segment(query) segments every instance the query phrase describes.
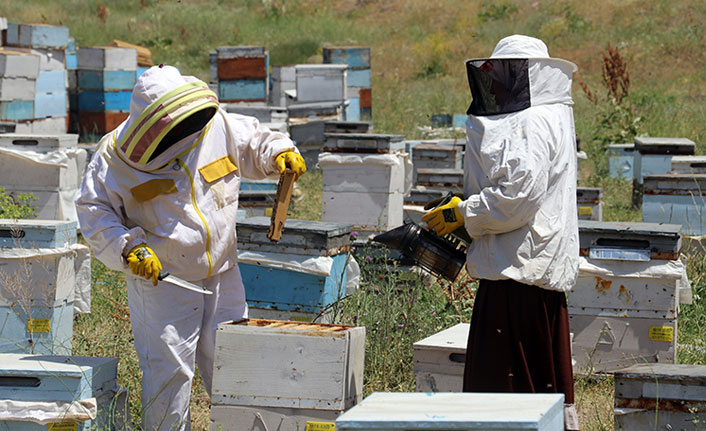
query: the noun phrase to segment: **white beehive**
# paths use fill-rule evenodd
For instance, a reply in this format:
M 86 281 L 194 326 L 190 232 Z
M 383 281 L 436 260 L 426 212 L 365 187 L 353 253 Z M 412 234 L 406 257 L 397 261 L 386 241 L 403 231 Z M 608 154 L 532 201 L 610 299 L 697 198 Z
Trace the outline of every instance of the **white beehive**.
M 12 148 L 0 148 L 0 183 L 9 190 L 40 191 L 78 190 L 86 165 L 86 150 L 75 148 L 57 150 L 44 153 L 38 153 L 34 151 L 20 150 Z
M 339 412 L 351 407 L 362 399 L 365 338 L 365 328 L 359 327 L 250 319 L 223 323 L 217 327 L 212 400 L 213 405 L 307 409 Z
M 564 394 L 464 393 L 387 393 L 377 392 L 369 396 L 361 403 L 339 417 L 336 421 L 336 431 L 409 431 L 413 430 L 438 431 L 455 430 L 459 431 L 488 430 L 518 431 L 523 430 L 560 431 L 564 430 L 563 404 Z
M 346 74 L 348 67 L 347 65 L 324 65 L 306 64 L 306 65 L 295 65 L 296 81 L 296 98 L 298 103 L 304 103 L 330 101 L 341 101 L 345 100 L 346 88 Z
M 14 78 L 37 79 L 39 72 L 40 60 L 39 56 L 26 52 L 12 51 L 0 48 L 0 76 L 7 78 Z
M 576 372 L 610 371 L 641 362 L 674 362 L 676 355 L 677 317 L 680 303 L 688 303 L 689 291 L 684 265 L 680 258 L 681 241 L 680 226 L 643 223 L 620 223 L 579 221 L 580 255 L 578 281 L 567 297 L 571 330 L 574 336 L 572 345 Z
M 660 430 L 699 430 L 706 419 L 706 365 L 658 364 L 640 364 L 632 367 L 616 371 L 615 376 L 615 429 L 627 431 Z
M 463 386 L 463 379 L 467 345 L 470 323 L 460 323 L 452 327 L 446 329 L 413 344 L 414 354 L 414 367 L 417 392 L 462 392 Z
M 78 69 L 103 70 L 137 70 L 137 51 L 132 48 L 106 47 L 79 47 L 77 52 L 78 60 Z

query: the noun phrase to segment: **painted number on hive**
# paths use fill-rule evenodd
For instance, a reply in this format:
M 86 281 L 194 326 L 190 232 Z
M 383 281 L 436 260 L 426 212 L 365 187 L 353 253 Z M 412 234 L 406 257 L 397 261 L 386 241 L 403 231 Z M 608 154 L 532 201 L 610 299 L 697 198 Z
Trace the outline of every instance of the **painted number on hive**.
M 653 341 L 657 341 L 672 342 L 673 340 L 674 331 L 672 327 L 663 327 L 653 326 L 649 328 L 649 339 Z
M 335 423 L 323 422 L 307 422 L 305 431 L 335 431 Z
M 77 423 L 75 422 L 64 422 L 60 423 L 48 424 L 48 431 L 76 431 L 77 429 Z
M 28 332 L 46 333 L 50 333 L 50 319 L 28 319 L 27 328 Z

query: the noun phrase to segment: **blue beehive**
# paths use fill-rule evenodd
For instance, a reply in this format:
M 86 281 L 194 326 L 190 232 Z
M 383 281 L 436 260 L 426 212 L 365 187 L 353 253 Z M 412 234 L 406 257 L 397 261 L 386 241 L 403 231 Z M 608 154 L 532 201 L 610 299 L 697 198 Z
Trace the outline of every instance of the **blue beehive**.
M 253 217 L 238 222 L 237 229 L 240 267 L 249 306 L 253 307 L 284 311 L 294 311 L 317 314 L 345 295 L 346 271 L 350 242 L 351 226 L 342 224 L 295 220 L 287 220 L 280 241 L 275 244 L 266 239 L 271 220 L 266 217 Z M 244 255 L 251 257 L 245 260 Z
M 98 91 L 88 90 L 78 92 L 78 103 L 79 111 L 86 112 L 129 112 L 131 96 L 132 92 L 127 90 L 115 91 Z
M 677 224 L 682 226 L 682 232 L 687 235 L 700 236 L 706 235 L 706 174 L 666 174 L 643 177 L 644 183 L 642 209 L 642 218 L 644 222 Z
M 8 23 L 6 34 L 6 44 L 9 46 L 17 46 L 31 48 L 66 48 L 69 43 L 69 27 L 38 24 L 22 24 Z
M 117 376 L 118 358 L 110 358 L 67 356 L 31 356 L 16 354 L 1 354 L 0 359 L 0 399 L 24 403 L 28 408 L 13 412 L 5 412 L 5 415 L 17 419 L 0 421 L 0 431 L 28 431 L 59 430 L 86 431 L 90 429 L 110 430 L 119 429 L 129 424 L 126 407 L 126 393 L 117 386 Z M 97 405 L 97 416 L 95 420 L 80 421 L 67 416 L 54 406 L 61 403 L 78 402 L 96 397 Z M 37 404 L 52 423 L 51 425 L 41 425 L 32 421 L 37 419 L 32 413 L 31 406 Z
M 101 90 L 105 91 L 114 90 L 132 90 L 135 84 L 136 74 L 135 70 L 107 70 L 78 70 L 78 87 L 82 90 Z
M 218 82 L 219 99 L 223 101 L 253 101 L 258 100 L 265 101 L 267 98 L 267 82 L 264 80 L 256 80 L 242 79 L 240 80 L 224 81 L 222 80 Z
M 372 82 L 371 77 L 371 56 L 369 47 L 360 47 L 351 46 L 347 47 L 327 47 L 323 48 L 323 64 L 347 64 L 348 68 L 346 80 L 347 90 L 347 101 L 350 103 L 346 109 L 346 119 L 349 121 L 359 121 L 363 118 L 368 119 L 371 117 L 371 101 L 370 90 Z
M 77 221 L 41 220 L 28 220 L 0 219 L 0 247 L 44 248 L 54 248 L 63 247 L 67 245 L 75 244 L 77 239 Z
M 30 120 L 34 118 L 34 100 L 13 100 L 11 101 L 0 101 L 0 120 L 8 120 L 13 121 L 26 120 Z
M 609 145 L 607 150 L 609 158 L 609 172 L 611 177 L 631 180 L 633 178 L 634 150 L 634 144 L 617 144 L 613 145 Z

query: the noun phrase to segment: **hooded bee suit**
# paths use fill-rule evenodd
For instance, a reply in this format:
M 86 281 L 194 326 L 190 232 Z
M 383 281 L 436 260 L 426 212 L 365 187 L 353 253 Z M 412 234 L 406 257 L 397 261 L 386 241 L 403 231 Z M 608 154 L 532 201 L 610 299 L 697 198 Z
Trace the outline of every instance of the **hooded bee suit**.
M 135 346 L 143 373 L 142 382 L 143 423 L 145 431 L 189 429 L 189 405 L 192 377 L 197 362 L 206 388 L 210 395 L 216 324 L 223 321 L 248 317 L 244 289 L 237 263 L 236 236 L 236 215 L 241 176 L 257 179 L 279 174 L 274 157 L 285 151 L 295 151 L 292 141 L 284 135 L 260 126 L 255 118 L 227 113 L 219 108 L 216 96 L 202 81 L 181 75 L 174 67 L 151 67 L 139 78 L 133 91 L 128 119 L 115 130 L 103 137 L 88 168 L 76 202 L 81 230 L 97 258 L 111 269 L 126 271 L 128 299 Z M 161 261 L 165 271 L 212 291 L 214 295 L 202 295 L 161 281 L 157 286 L 127 271 L 126 256 L 129 250 L 142 243 L 148 244 Z
M 577 68 L 572 62 L 550 58 L 545 44 L 539 39 L 516 35 L 501 39 L 489 59 L 469 60 L 466 64 L 473 100 L 468 112 L 466 150 L 464 164 L 466 199 L 457 204 L 465 226 L 472 239 L 467 255 L 467 272 L 473 278 L 481 280 L 473 312 L 463 390 L 479 392 L 564 392 L 566 403 L 573 404 L 573 386 L 567 309 L 564 293 L 574 286 L 578 271 L 578 226 L 576 204 L 576 145 L 571 93 L 572 74 Z

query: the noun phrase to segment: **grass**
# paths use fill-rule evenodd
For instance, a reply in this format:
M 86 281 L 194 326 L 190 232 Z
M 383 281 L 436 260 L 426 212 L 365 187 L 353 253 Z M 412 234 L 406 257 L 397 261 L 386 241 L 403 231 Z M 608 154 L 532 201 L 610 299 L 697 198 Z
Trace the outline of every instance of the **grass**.
M 601 98 L 606 96 L 601 83 L 601 54 L 609 44 L 618 47 L 629 65 L 632 104 L 643 119 L 641 132 L 650 136 L 685 136 L 697 142 L 697 153 L 703 153 L 706 134 L 706 54 L 704 41 L 706 5 L 702 0 L 603 2 L 600 7 L 579 0 L 506 0 L 490 3 L 478 0 L 334 0 L 323 2 L 312 0 L 189 0 L 29 0 L 0 3 L 0 14 L 13 22 L 32 22 L 68 25 L 79 46 L 109 44 L 114 38 L 149 46 L 156 62 L 176 65 L 185 73 L 208 79 L 208 52 L 222 45 L 265 45 L 273 65 L 321 61 L 321 50 L 326 44 L 372 46 L 373 112 L 376 132 L 404 134 L 410 139 L 423 137 L 419 126 L 427 126 L 435 113 L 464 113 L 470 100 L 463 63 L 467 58 L 488 56 L 498 39 L 514 32 L 543 38 L 553 56 L 571 59 L 580 67 L 574 81 L 585 83 Z M 364 257 L 361 265 L 367 286 L 339 306 L 340 320 L 368 327 L 365 385 L 366 394 L 376 390 L 414 390 L 411 343 L 471 316 L 473 284 L 443 285 L 422 280 L 406 271 L 382 271 Z M 121 357 L 118 383 L 130 390 L 131 413 L 138 424 L 140 415 L 140 372 L 131 338 L 124 278 L 93 260 L 93 313 L 75 317 L 74 353 Z M 576 379 L 576 397 L 583 430 L 612 430 L 612 380 L 590 375 Z M 702 301 L 680 310 L 678 362 L 706 364 L 706 307 Z M 639 221 L 640 212 L 630 206 L 630 182 L 590 176 L 593 169 L 589 161 L 582 168 L 580 185 L 604 188 L 604 220 Z M 292 205 L 292 218 L 320 220 L 322 171 L 311 168 L 299 183 L 304 195 Z M 576 132 L 588 146 L 600 135 L 601 107 L 588 101 L 577 85 L 574 89 Z M 197 377 L 192 398 L 193 430 L 208 428 L 208 400 Z M 696 297 L 705 298 L 704 256 L 689 256 L 688 269 Z

